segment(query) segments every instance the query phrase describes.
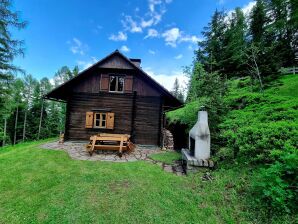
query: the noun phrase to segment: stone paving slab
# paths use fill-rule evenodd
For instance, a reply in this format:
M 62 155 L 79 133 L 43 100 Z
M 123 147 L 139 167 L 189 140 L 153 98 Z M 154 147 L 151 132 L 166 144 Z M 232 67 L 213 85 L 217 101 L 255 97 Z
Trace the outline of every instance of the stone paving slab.
M 155 146 L 149 146 L 147 147 L 143 145 L 136 145 L 136 147 L 133 151 L 128 153 L 126 152 L 123 153 L 122 157 L 118 157 L 117 151 L 99 150 L 95 151 L 91 157 L 84 147 L 89 143 L 86 141 L 68 141 L 63 143 L 56 142 L 52 142 L 44 144 L 40 146 L 43 149 L 57 150 L 66 151 L 72 159 L 81 160 L 95 161 L 118 162 L 131 162 L 143 160 L 157 165 L 167 172 L 173 173 L 179 176 L 185 175 L 184 171 L 182 167 L 182 163 L 178 161 L 173 165 L 168 165 L 161 162 L 155 161 L 148 157 L 149 155 L 163 152 L 159 147 Z
M 145 160 L 151 154 L 159 153 L 161 152 L 160 148 L 151 146 L 147 148 L 143 146 L 139 147 L 137 144 L 135 150 L 129 153 L 125 152 L 123 153 L 122 157 L 118 157 L 117 151 L 99 150 L 95 151 L 91 157 L 85 147 L 88 142 L 82 141 L 68 141 L 64 143 L 52 142 L 41 145 L 41 148 L 45 149 L 58 150 L 62 150 L 67 152 L 72 159 L 83 160 L 101 161 L 118 162 L 129 162 L 141 160 Z

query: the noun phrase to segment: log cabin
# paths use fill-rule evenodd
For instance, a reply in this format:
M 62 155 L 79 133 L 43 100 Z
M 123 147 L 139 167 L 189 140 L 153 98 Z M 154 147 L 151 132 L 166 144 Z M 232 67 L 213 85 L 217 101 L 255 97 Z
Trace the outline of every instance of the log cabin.
M 45 95 L 45 99 L 66 102 L 65 140 L 88 140 L 91 135 L 102 133 L 129 134 L 132 140 L 135 144 L 148 145 L 162 145 L 162 132 L 165 118 L 164 112 L 181 106 L 183 104 L 179 100 L 142 70 L 140 59 L 129 59 L 117 50 L 107 56 L 83 71 L 73 78 L 54 89 Z

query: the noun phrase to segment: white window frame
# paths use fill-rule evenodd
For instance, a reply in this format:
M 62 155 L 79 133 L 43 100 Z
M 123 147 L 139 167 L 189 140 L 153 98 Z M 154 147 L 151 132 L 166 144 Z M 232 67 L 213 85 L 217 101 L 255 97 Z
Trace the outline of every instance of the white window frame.
M 124 93 L 125 83 L 125 77 L 124 75 L 116 74 L 110 74 L 109 76 L 109 92 L 116 93 Z M 116 89 L 115 91 L 111 91 L 110 88 L 111 90 L 111 78 L 112 76 L 116 77 L 116 85 L 115 89 Z M 118 82 L 119 78 L 123 78 L 123 87 L 122 91 L 118 91 L 117 88 L 118 90 Z
M 93 125 L 94 123 L 93 128 L 103 128 L 103 129 L 107 127 L 107 113 L 103 113 L 101 112 L 99 113 L 95 112 L 94 115 L 94 120 Z M 96 121 L 99 120 L 99 126 L 96 125 Z M 99 119 L 96 118 L 96 115 L 99 115 Z M 105 126 L 102 125 L 103 121 L 105 122 Z M 105 119 L 103 119 L 103 115 L 105 115 Z

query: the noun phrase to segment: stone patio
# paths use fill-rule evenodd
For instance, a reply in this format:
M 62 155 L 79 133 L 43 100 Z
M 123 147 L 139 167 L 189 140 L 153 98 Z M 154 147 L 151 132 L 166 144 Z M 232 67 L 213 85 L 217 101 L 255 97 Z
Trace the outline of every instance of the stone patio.
M 136 148 L 132 152 L 128 153 L 124 152 L 122 156 L 123 157 L 119 157 L 116 151 L 98 150 L 91 157 L 85 147 L 88 142 L 84 141 L 69 141 L 62 143 L 62 144 L 56 141 L 54 142 L 47 143 L 40 146 L 43 149 L 58 150 L 62 150 L 67 152 L 72 159 L 81 160 L 97 161 L 118 162 L 130 162 L 142 160 L 155 164 L 161 167 L 164 171 L 173 173 L 180 176 L 184 174 L 181 161 L 177 161 L 174 165 L 169 165 L 150 159 L 152 158 L 147 157 L 152 154 L 164 152 L 158 147 L 154 146 L 148 146 L 136 145 Z
M 124 152 L 121 158 L 118 156 L 116 151 L 100 150 L 96 150 L 91 157 L 86 150 L 85 146 L 86 146 L 88 142 L 82 141 L 68 141 L 64 143 L 53 142 L 47 143 L 40 147 L 46 149 L 59 150 L 63 150 L 67 152 L 72 159 L 81 160 L 101 161 L 124 162 L 128 162 L 140 160 L 145 160 L 150 154 L 157 153 L 161 152 L 160 148 L 151 146 L 145 147 L 141 146 L 137 146 L 135 150 L 129 153 Z

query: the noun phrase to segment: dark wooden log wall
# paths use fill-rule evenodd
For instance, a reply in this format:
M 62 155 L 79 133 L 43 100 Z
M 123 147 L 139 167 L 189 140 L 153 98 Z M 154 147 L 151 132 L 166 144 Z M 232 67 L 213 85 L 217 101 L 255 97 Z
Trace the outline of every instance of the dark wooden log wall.
M 92 135 L 103 132 L 108 133 L 132 134 L 133 141 L 137 144 L 142 144 L 159 145 L 160 137 L 159 133 L 160 131 L 160 103 L 161 105 L 160 97 L 147 97 L 130 94 L 96 93 L 98 94 L 84 93 L 77 93 L 72 96 L 67 105 L 67 113 L 65 138 L 73 140 L 77 139 L 86 140 Z M 113 130 L 103 129 L 89 129 L 85 128 L 85 117 L 87 111 L 91 111 L 97 109 L 104 109 L 115 113 L 115 124 Z
M 156 145 L 160 145 L 160 126 L 159 128 L 161 114 L 160 107 L 161 102 L 160 97 L 136 96 L 136 114 L 134 122 L 135 133 L 135 141 L 137 144 Z
M 100 93 L 94 94 L 78 93 L 74 94 L 68 102 L 68 112 L 67 127 L 65 135 L 67 139 L 88 139 L 92 135 L 103 132 L 108 133 L 116 133 L 123 134 L 131 132 L 131 117 L 133 98 L 133 94 L 122 94 Z M 102 129 L 85 129 L 85 120 L 86 112 L 91 111 L 98 109 L 104 109 L 115 113 L 114 130 Z

